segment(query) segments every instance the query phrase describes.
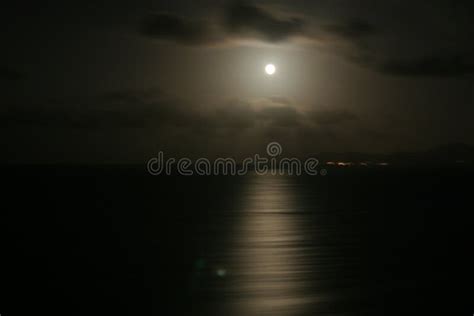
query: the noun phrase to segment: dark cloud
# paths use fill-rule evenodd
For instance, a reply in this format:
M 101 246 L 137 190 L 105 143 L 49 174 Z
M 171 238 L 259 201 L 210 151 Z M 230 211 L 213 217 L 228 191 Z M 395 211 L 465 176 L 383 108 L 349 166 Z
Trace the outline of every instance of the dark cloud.
M 321 110 L 313 112 L 310 115 L 312 119 L 316 124 L 321 125 L 337 125 L 351 121 L 355 121 L 359 118 L 353 113 L 346 110 L 325 110 Z
M 276 42 L 285 40 L 293 36 L 300 35 L 304 35 L 304 21 L 300 18 L 295 17 L 285 18 L 278 18 L 269 11 L 254 5 L 241 3 L 237 2 L 232 5 L 223 8 L 218 16 L 212 16 L 201 19 L 194 19 L 167 13 L 159 13 L 151 15 L 145 18 L 140 28 L 140 33 L 151 38 L 170 40 L 191 45 L 199 45 L 216 43 L 235 38 L 247 38 L 258 39 L 270 42 Z
M 19 81 L 25 78 L 25 74 L 19 71 L 14 69 L 7 66 L 0 66 L 0 80 L 5 81 Z
M 358 39 L 375 34 L 377 30 L 375 26 L 365 21 L 358 19 L 351 19 L 353 20 L 342 21 L 338 23 L 335 23 L 323 26 L 322 28 L 329 33 L 343 38 L 352 39 Z
M 302 125 L 304 118 L 303 114 L 297 111 L 295 107 L 288 105 L 284 106 L 270 106 L 266 107 L 259 111 L 258 116 L 262 121 L 271 126 L 284 127 L 293 127 Z
M 187 101 L 167 96 L 158 90 L 149 91 L 131 91 L 112 93 L 86 98 L 72 98 L 60 100 L 46 100 L 27 107 L 16 105 L 9 108 L 4 108 L 0 114 L 0 121 L 3 127 L 12 126 L 24 126 L 36 128 L 73 128 L 94 130 L 124 128 L 141 128 L 162 129 L 171 128 L 209 130 L 226 129 L 233 129 L 237 130 L 255 128 L 271 129 L 276 128 L 290 128 L 311 127 L 314 123 L 327 126 L 332 125 L 336 126 L 350 120 L 356 120 L 355 116 L 349 112 L 338 110 L 327 110 L 315 112 L 301 111 L 287 99 L 281 98 L 269 98 L 250 100 L 234 100 L 224 104 L 204 107 L 193 101 Z
M 140 30 L 143 35 L 154 38 L 172 40 L 187 44 L 205 44 L 216 40 L 215 36 L 212 32 L 208 21 L 204 20 L 196 20 L 188 19 L 175 15 L 167 13 L 160 13 L 151 15 L 144 19 L 143 23 Z
M 177 100 L 168 98 L 155 91 L 127 91 L 89 97 L 75 97 L 58 100 L 46 100 L 27 106 L 16 105 L 5 109 L 0 113 L 0 119 L 3 126 L 21 126 L 53 128 L 107 129 L 112 128 L 135 128 L 158 127 L 168 125 L 185 126 L 199 123 L 199 114 Z
M 431 56 L 409 60 L 389 60 L 377 67 L 379 71 L 389 74 L 407 76 L 437 76 L 441 77 L 456 76 L 462 76 L 469 75 L 474 73 L 474 56 L 468 57 L 459 55 L 444 56 L 440 57 L 436 56 Z
M 273 15 L 268 11 L 253 5 L 241 3 L 236 3 L 229 7 L 225 15 L 225 26 L 227 31 L 232 34 L 236 34 L 242 36 L 247 36 L 260 38 L 272 42 L 284 40 L 295 35 L 299 35 L 304 33 L 304 21 L 300 18 L 295 17 L 285 18 L 279 18 Z
M 339 38 L 350 40 L 357 40 L 376 33 L 377 29 L 374 25 L 361 18 L 348 18 L 334 17 L 328 21 L 323 19 L 319 20 L 304 13 L 293 13 L 291 6 L 287 7 L 284 15 L 278 14 L 268 6 L 264 7 L 248 2 L 237 1 L 220 9 L 217 14 L 211 14 L 200 19 L 192 18 L 164 12 L 153 14 L 145 18 L 140 28 L 141 34 L 153 38 L 171 40 L 188 44 L 204 44 L 238 38 L 245 38 L 256 39 L 268 42 L 277 42 L 284 41 L 296 36 L 304 37 L 308 39 Z
M 472 20 L 474 13 L 472 2 L 466 1 L 459 1 L 455 4 L 448 1 L 433 1 L 429 4 L 422 1 L 413 3 L 395 2 L 388 2 L 374 11 L 372 16 L 367 12 L 363 13 L 367 19 L 374 27 L 365 29 L 362 23 L 358 29 L 357 24 L 353 24 L 350 29 L 355 30 L 359 29 L 367 36 L 357 37 L 358 31 L 351 37 L 346 37 L 350 46 L 346 55 L 353 61 L 381 73 L 394 76 L 419 77 L 460 77 L 469 75 L 474 72 L 474 46 L 472 40 Z M 336 27 L 331 31 L 337 31 Z
M 242 128 L 240 129 L 250 128 L 255 126 L 255 111 L 249 103 L 241 100 L 233 100 L 226 104 L 216 109 L 215 114 L 214 120 L 216 123 L 229 128 Z

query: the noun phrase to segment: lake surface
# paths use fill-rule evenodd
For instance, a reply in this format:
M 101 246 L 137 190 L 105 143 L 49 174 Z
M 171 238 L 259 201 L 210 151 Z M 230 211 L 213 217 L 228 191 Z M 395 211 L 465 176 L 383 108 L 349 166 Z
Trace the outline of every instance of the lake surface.
M 2 213 L 3 270 L 2 274 L 2 315 L 14 315 L 35 312 L 53 314 L 218 315 L 436 315 L 471 315 L 474 311 L 473 270 L 473 203 L 471 185 L 472 171 L 456 169 L 418 170 L 374 169 L 346 169 L 330 170 L 327 176 L 306 177 L 286 176 L 205 177 L 149 176 L 141 168 L 57 167 L 3 169 L 5 209 Z

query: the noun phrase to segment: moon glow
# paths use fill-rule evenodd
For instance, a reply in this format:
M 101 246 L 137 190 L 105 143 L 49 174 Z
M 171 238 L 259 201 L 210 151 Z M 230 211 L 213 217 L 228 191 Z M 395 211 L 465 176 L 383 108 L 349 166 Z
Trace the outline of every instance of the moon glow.
M 265 70 L 266 74 L 271 75 L 272 75 L 276 72 L 276 68 L 275 65 L 271 64 L 267 64 L 265 67 Z

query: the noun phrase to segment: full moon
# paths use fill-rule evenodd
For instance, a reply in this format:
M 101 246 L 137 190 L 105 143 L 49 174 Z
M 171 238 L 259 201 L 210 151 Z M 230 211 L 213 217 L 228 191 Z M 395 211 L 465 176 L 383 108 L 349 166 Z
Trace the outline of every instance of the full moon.
M 265 67 L 265 71 L 268 75 L 272 75 L 276 72 L 276 68 L 275 65 L 271 64 L 267 64 Z

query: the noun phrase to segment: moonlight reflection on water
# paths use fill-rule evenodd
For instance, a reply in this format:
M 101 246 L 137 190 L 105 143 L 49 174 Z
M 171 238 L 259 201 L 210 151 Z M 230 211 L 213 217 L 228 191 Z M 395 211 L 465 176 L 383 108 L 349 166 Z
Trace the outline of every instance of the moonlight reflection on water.
M 298 210 L 297 196 L 293 190 L 291 177 L 279 176 L 253 176 L 242 194 L 240 215 L 235 224 L 235 229 L 222 257 L 229 258 L 225 264 L 228 269 L 228 277 L 221 289 L 226 297 L 225 303 L 221 305 L 222 311 L 232 311 L 232 315 L 292 315 L 304 313 L 309 304 L 314 304 L 318 299 L 317 293 L 311 291 L 311 282 L 310 273 L 314 278 L 315 269 L 311 266 L 312 254 L 315 250 L 308 238 L 308 229 L 306 215 Z

